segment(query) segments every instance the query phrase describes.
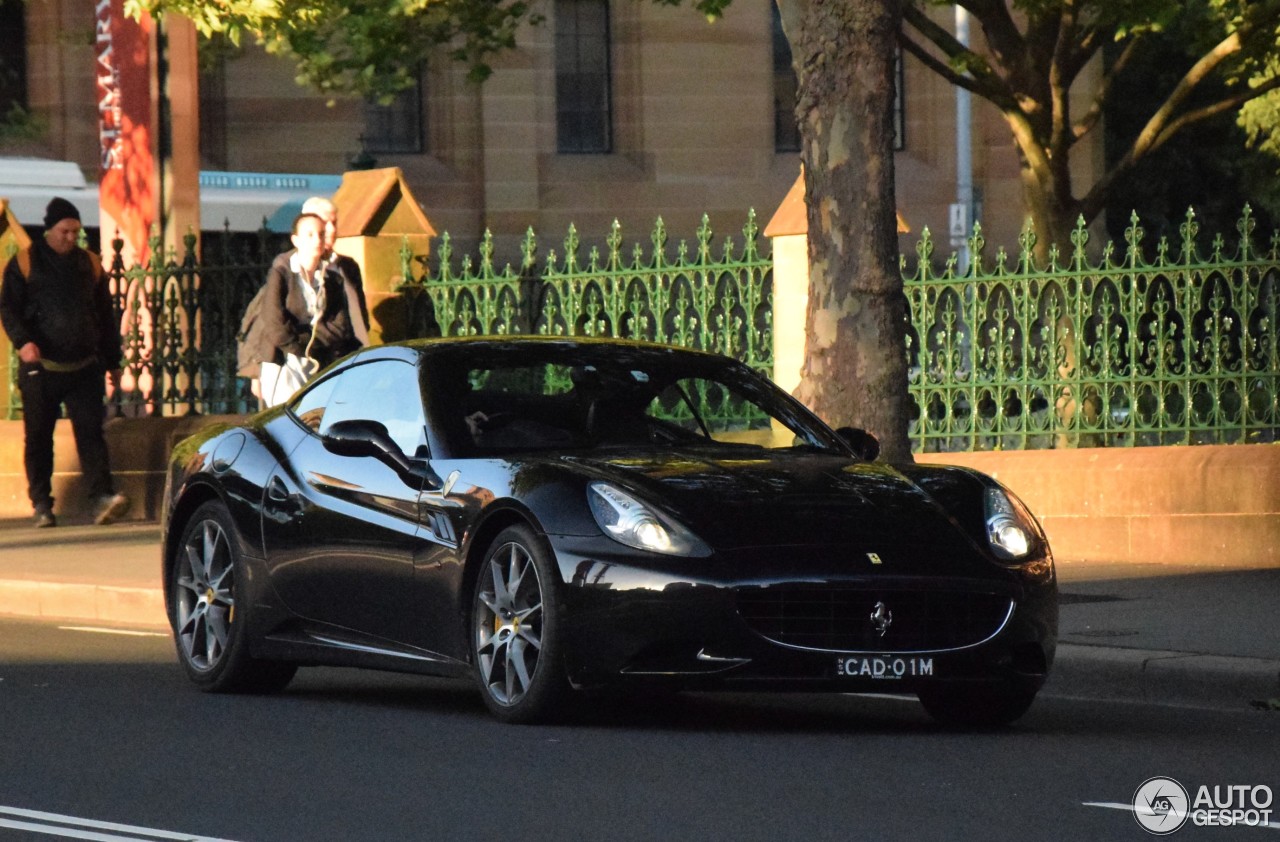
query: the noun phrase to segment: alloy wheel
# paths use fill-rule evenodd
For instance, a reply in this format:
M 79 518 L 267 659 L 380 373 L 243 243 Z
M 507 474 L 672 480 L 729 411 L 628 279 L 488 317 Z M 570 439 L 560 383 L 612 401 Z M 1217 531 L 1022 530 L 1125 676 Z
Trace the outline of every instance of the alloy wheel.
M 518 704 L 529 691 L 539 664 L 543 643 L 543 592 L 535 562 L 529 551 L 518 542 L 501 545 L 490 557 L 486 569 L 480 574 L 489 581 L 478 590 L 475 615 L 476 655 L 482 680 L 493 700 L 502 705 Z
M 229 642 L 231 624 L 234 618 L 234 559 L 228 537 L 222 526 L 214 519 L 206 519 L 195 529 L 190 531 L 179 558 L 174 597 L 176 618 L 175 630 L 183 655 L 193 668 L 203 671 L 214 669 L 225 655 Z

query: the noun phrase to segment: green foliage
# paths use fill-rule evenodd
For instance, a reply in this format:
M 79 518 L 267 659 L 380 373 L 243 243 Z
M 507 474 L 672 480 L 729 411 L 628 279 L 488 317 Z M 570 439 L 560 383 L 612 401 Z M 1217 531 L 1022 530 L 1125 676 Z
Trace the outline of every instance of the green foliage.
M 708 21 L 712 22 L 721 17 L 733 0 L 695 0 L 692 4 L 694 9 L 703 14 Z M 682 5 L 683 0 L 653 0 L 659 5 L 669 6 L 673 7 Z
M 1248 141 L 1253 147 L 1280 159 L 1280 91 L 1271 91 L 1246 103 L 1240 112 L 1238 122 L 1246 134 Z
M 470 64 L 473 78 L 482 79 L 490 73 L 485 59 L 514 45 L 517 26 L 524 21 L 536 23 L 541 19 L 524 0 L 263 0 L 127 0 L 126 9 L 130 14 L 172 12 L 189 17 L 204 37 L 219 36 L 238 47 L 246 35 L 257 39 L 269 52 L 294 58 L 299 72 L 299 82 L 324 92 L 353 93 L 385 103 L 413 84 L 422 61 L 434 49 L 444 46 L 452 57 Z

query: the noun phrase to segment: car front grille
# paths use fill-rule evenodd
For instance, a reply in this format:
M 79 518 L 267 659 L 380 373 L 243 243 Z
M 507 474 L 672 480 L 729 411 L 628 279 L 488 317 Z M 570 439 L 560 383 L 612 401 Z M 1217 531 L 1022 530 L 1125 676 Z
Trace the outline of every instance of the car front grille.
M 915 591 L 785 585 L 739 591 L 736 597 L 738 613 L 754 632 L 776 643 L 817 650 L 895 652 L 955 649 L 977 644 L 997 633 L 1011 614 L 1012 599 L 1005 594 L 952 591 Z M 882 635 L 877 627 L 876 618 L 885 631 Z

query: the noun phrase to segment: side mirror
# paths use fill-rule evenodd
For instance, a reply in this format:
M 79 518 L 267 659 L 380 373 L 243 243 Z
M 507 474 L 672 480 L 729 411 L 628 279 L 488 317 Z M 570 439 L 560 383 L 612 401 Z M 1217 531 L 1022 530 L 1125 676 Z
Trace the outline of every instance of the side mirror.
M 878 439 L 871 433 L 862 429 L 845 426 L 839 428 L 835 431 L 858 456 L 867 461 L 873 461 L 880 455 L 880 445 Z
M 377 421 L 361 419 L 337 421 L 328 428 L 323 437 L 323 442 L 326 449 L 338 455 L 355 457 L 368 456 L 381 456 L 385 454 L 398 453 L 403 459 L 403 454 L 389 435 L 385 425 Z
M 416 480 L 432 488 L 438 488 L 443 484 L 438 476 L 426 464 L 409 458 L 390 435 L 383 423 L 366 419 L 350 419 L 333 423 L 322 437 L 324 447 L 336 455 L 356 457 L 372 457 L 387 464 L 402 475 L 406 482 Z

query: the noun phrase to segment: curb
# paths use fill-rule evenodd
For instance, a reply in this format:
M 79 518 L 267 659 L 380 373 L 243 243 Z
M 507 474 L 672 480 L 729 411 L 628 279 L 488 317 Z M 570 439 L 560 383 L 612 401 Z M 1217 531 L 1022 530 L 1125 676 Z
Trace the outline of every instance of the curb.
M 1256 702 L 1280 698 L 1280 660 L 1058 643 L 1056 658 L 1044 690 L 1048 695 L 1111 701 L 1130 701 L 1172 706 L 1226 709 L 1248 709 Z
M 0 616 L 79 622 L 90 622 L 155 630 L 168 629 L 162 591 L 157 588 L 101 585 L 89 583 L 40 581 L 23 579 L 0 580 Z

